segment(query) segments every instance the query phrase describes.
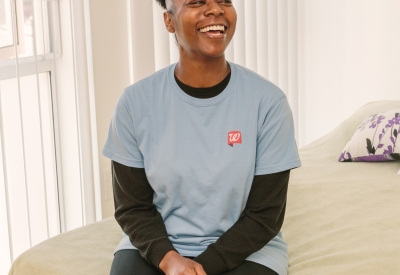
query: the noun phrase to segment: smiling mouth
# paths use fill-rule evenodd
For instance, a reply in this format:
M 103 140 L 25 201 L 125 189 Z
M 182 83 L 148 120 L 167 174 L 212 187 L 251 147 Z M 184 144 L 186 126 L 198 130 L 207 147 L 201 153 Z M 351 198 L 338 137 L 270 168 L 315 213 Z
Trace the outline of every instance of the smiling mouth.
M 200 32 L 203 33 L 221 34 L 225 34 L 227 28 L 225 26 L 221 25 L 212 25 L 214 26 L 210 26 L 199 29 Z

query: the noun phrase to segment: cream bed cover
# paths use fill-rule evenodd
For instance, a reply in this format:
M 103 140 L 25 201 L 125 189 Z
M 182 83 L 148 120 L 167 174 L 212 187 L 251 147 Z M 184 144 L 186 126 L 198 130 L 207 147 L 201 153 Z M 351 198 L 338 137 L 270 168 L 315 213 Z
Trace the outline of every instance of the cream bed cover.
M 300 150 L 303 167 L 292 171 L 288 196 L 288 201 L 283 231 L 284 236 L 289 245 L 289 275 L 332 274 L 361 274 L 365 275 L 400 274 L 400 176 L 396 174 L 400 167 L 400 162 L 370 163 L 341 163 L 337 161 L 341 151 L 363 119 L 370 114 L 400 108 L 400 101 L 381 101 L 368 104 L 361 108 L 353 115 L 342 123 L 332 132 Z M 54 237 L 28 250 L 15 260 L 8 275 L 36 274 L 45 275 L 68 275 L 109 274 L 114 250 L 121 237 L 121 231 L 113 217 Z

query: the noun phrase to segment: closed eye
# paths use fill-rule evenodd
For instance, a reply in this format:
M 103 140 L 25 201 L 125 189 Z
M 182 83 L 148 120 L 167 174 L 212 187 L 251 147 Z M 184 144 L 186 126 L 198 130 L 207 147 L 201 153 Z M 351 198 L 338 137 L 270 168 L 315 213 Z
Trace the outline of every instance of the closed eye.
M 205 1 L 192 1 L 188 3 L 190 4 L 188 5 L 195 6 L 197 5 L 197 6 L 205 4 Z
M 189 2 L 189 5 L 203 5 L 207 2 L 203 0 L 204 1 L 193 1 Z M 218 3 L 221 4 L 232 4 L 232 0 L 219 0 Z

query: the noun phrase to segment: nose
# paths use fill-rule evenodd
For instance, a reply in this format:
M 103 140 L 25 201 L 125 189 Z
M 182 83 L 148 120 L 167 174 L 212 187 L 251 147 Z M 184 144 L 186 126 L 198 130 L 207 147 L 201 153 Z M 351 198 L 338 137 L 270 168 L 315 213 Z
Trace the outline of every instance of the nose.
M 215 16 L 223 15 L 224 14 L 224 10 L 223 9 L 220 5 L 218 0 L 209 0 L 211 1 L 207 1 L 205 13 L 206 16 L 214 15 Z

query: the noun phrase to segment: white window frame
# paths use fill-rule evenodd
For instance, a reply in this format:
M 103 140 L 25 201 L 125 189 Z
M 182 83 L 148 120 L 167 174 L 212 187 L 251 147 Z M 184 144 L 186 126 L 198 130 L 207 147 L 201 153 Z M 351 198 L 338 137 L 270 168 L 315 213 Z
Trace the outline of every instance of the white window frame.
M 2 61 L 0 68 L 0 79 L 16 78 L 17 74 L 20 76 L 50 72 L 54 121 L 55 142 L 60 212 L 60 232 L 64 232 L 102 219 L 101 195 L 100 184 L 95 102 L 91 46 L 90 19 L 89 0 L 49 0 L 58 3 L 58 10 L 55 14 L 59 14 L 59 25 L 53 27 L 61 33 L 61 38 L 53 38 L 56 50 L 50 54 L 38 55 L 34 57 L 19 57 L 17 66 L 14 60 Z M 0 48 L 0 54 L 10 56 L 14 54 L 15 50 L 14 44 L 11 48 L 12 52 L 7 52 L 9 47 Z M 22 11 L 23 5 L 22 0 L 15 0 L 17 9 Z M 18 29 L 23 30 L 23 21 L 22 26 L 18 22 Z
M 15 53 L 14 41 L 13 40 L 13 44 L 9 46 L 1 47 L 0 50 L 0 60 L 2 60 L 14 55 Z M 17 49 L 19 54 L 23 52 L 24 50 L 24 44 L 23 33 L 22 31 L 18 31 Z M 18 11 L 22 11 L 23 9 L 23 0 L 9 0 L 8 4 L 10 5 L 10 12 L 13 8 L 12 5 L 15 5 L 15 10 Z M 19 30 L 23 30 L 24 26 L 24 22 L 23 21 L 24 17 L 22 13 L 21 12 L 17 12 L 16 21 L 17 29 Z M 11 22 L 12 25 L 15 22 Z

